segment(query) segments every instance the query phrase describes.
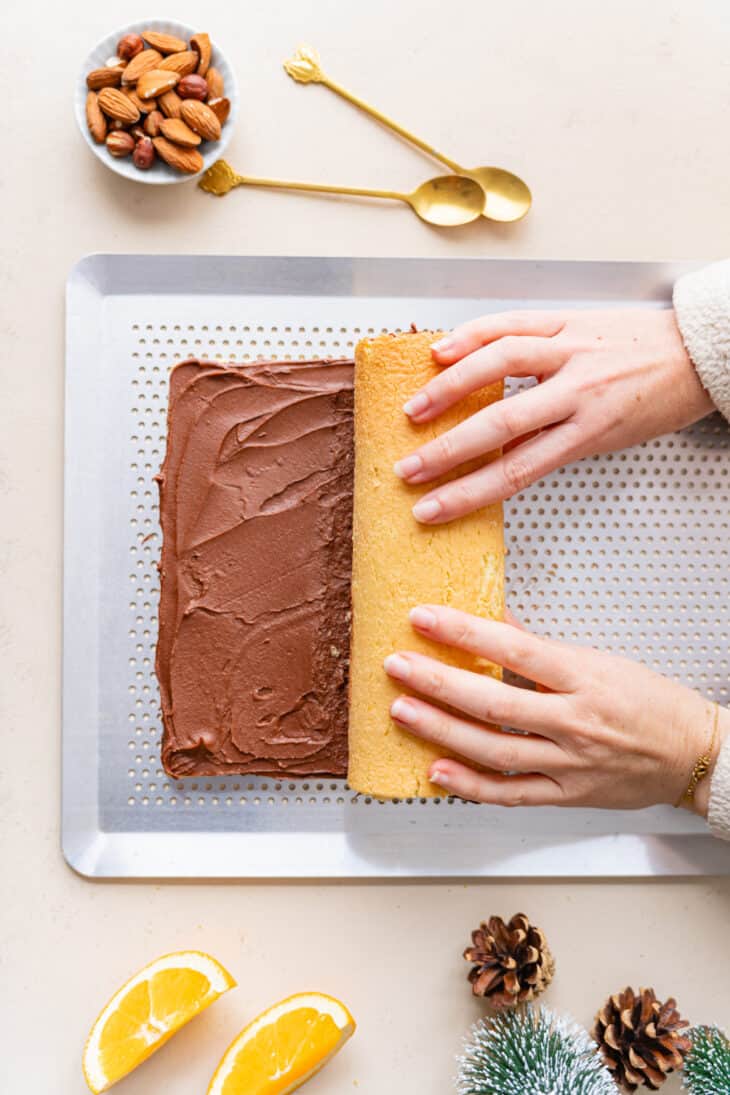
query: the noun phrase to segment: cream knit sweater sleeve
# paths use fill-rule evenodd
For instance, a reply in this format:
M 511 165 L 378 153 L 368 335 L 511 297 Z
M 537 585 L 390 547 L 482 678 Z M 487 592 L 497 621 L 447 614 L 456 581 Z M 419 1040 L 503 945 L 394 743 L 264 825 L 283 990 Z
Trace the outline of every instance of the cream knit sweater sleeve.
M 678 323 L 685 345 L 702 382 L 719 411 L 730 421 L 730 260 L 714 264 L 685 276 L 678 281 L 674 290 L 674 306 Z M 723 746 L 712 777 L 708 822 L 715 835 L 730 840 L 730 737 Z
M 708 815 L 708 822 L 711 829 L 714 834 L 730 841 L 730 736 L 725 742 L 719 756 L 712 779 Z
M 674 308 L 685 345 L 703 384 L 719 411 L 730 421 L 730 260 L 725 260 L 685 276 L 676 283 L 674 290 Z

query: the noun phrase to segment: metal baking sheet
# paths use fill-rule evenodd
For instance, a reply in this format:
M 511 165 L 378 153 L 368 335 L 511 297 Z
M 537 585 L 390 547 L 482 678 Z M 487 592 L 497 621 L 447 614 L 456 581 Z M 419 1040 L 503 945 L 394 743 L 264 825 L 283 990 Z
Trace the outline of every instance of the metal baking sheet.
M 282 781 L 248 778 L 170 780 L 161 770 L 159 697 L 153 669 L 160 539 L 154 478 L 164 454 L 168 369 L 189 356 L 242 363 L 260 356 L 287 358 L 348 354 L 362 335 L 410 326 L 445 327 L 483 312 L 515 307 L 668 306 L 673 280 L 688 267 L 674 264 L 199 256 L 92 255 L 81 260 L 69 275 L 67 305 L 63 719 L 63 849 L 70 866 L 93 877 L 316 877 L 668 875 L 730 872 L 729 848 L 709 836 L 700 820 L 666 807 L 630 813 L 556 809 L 504 810 L 446 799 L 384 803 L 354 795 L 341 780 Z M 513 609 L 537 631 L 630 655 L 727 703 L 728 694 L 730 437 L 718 415 L 687 431 L 620 453 L 577 463 L 524 492 L 506 506 L 508 598 Z

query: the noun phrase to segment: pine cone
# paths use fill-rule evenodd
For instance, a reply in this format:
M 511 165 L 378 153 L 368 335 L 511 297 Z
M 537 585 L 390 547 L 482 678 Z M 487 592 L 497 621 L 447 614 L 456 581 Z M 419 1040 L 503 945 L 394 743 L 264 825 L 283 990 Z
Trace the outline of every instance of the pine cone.
M 626 1091 L 633 1092 L 641 1085 L 655 1091 L 661 1086 L 669 1073 L 681 1067 L 692 1043 L 689 1037 L 679 1032 L 690 1025 L 679 1016 L 674 998 L 670 998 L 663 1004 L 658 1001 L 653 989 L 640 989 L 638 994 L 628 987 L 622 992 L 612 995 L 597 1015 L 593 1035 L 617 1084 Z
M 468 975 L 474 995 L 484 997 L 496 1008 L 510 1007 L 533 1000 L 550 984 L 554 971 L 554 960 L 542 931 L 530 923 L 525 914 L 515 914 L 507 925 L 499 916 L 493 916 L 472 933 L 472 946 L 464 950 L 464 958 L 475 965 Z

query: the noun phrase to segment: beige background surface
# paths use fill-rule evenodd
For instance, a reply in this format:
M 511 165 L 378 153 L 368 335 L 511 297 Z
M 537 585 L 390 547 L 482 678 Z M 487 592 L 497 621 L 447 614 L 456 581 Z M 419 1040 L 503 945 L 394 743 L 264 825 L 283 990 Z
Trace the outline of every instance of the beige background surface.
M 191 946 L 210 950 L 228 964 L 241 986 L 118 1089 L 126 1095 L 201 1093 L 220 1051 L 243 1021 L 278 996 L 315 986 L 344 997 L 360 1021 L 359 1033 L 343 1055 L 307 1089 L 313 1093 L 448 1093 L 459 1036 L 480 1011 L 468 995 L 460 953 L 471 927 L 485 914 L 526 909 L 550 936 L 560 969 L 548 1001 L 587 1022 L 606 994 L 629 981 L 654 984 L 660 993 L 675 993 L 690 1019 L 730 1022 L 728 933 L 730 880 L 627 883 L 476 883 L 452 885 L 93 885 L 68 871 L 59 852 L 59 710 L 62 456 L 63 288 L 70 265 L 86 251 L 145 251 L 710 259 L 730 251 L 730 18 L 725 0 L 575 0 L 443 3 L 436 0 L 326 0 L 168 5 L 170 15 L 207 26 L 224 44 L 239 73 L 243 110 L 229 158 L 251 172 L 409 187 L 432 173 L 430 162 L 317 88 L 298 88 L 281 73 L 280 62 L 302 38 L 318 45 L 331 72 L 466 163 L 502 163 L 525 175 L 535 190 L 535 208 L 526 222 L 510 229 L 478 224 L 452 236 L 424 227 L 405 208 L 264 193 L 239 193 L 219 204 L 188 185 L 156 191 L 114 178 L 91 157 L 75 131 L 70 99 L 76 70 L 90 45 L 114 26 L 151 13 L 138 3 L 38 5 L 11 0 L 0 45 L 4 83 L 0 296 L 3 371 L 0 404 L 0 720 L 6 751 L 0 774 L 3 1092 L 12 1095 L 81 1095 L 80 1050 L 89 1023 L 109 992 L 136 967 L 164 950 Z

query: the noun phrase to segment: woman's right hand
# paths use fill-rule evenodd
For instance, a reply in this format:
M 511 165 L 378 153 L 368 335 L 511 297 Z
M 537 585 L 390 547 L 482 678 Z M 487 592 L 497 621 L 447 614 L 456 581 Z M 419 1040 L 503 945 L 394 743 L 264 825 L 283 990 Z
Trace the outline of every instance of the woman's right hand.
M 701 695 L 634 662 L 588 648 L 577 647 L 539 637 L 514 624 L 483 619 L 445 606 L 419 605 L 409 614 L 414 630 L 435 643 L 465 651 L 509 669 L 542 685 L 540 691 L 520 688 L 478 672 L 464 670 L 411 650 L 394 651 L 385 661 L 386 672 L 407 690 L 391 706 L 392 717 L 411 733 L 434 744 L 446 754 L 431 765 L 430 778 L 450 794 L 499 805 L 545 805 L 632 809 L 663 803 L 681 804 L 706 816 L 711 774 L 702 779 L 691 802 L 684 795 L 697 760 L 709 751 L 711 768 L 730 729 L 730 710 L 714 706 Z M 518 735 L 498 729 L 502 723 L 524 732 Z
M 621 449 L 689 425 L 713 411 L 713 403 L 702 385 L 688 355 L 672 310 L 639 309 L 592 311 L 531 311 L 491 314 L 461 326 L 435 344 L 432 353 L 444 370 L 410 398 L 403 409 L 415 425 L 430 421 L 471 392 L 506 377 L 536 377 L 540 384 L 488 407 L 399 460 L 394 471 L 409 484 L 427 484 L 469 461 L 506 446 L 504 454 L 484 467 L 454 479 L 425 494 L 413 508 L 414 517 L 426 524 L 441 524 L 519 492 L 558 467 L 581 458 Z

